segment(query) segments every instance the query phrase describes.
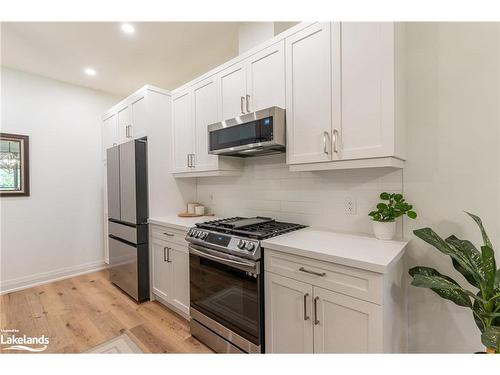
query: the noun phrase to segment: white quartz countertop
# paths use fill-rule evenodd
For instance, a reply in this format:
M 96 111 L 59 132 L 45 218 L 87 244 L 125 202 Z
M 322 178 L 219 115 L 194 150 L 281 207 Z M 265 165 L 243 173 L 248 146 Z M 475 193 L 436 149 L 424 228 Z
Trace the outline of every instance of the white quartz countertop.
M 220 219 L 214 216 L 189 217 L 179 217 L 176 215 L 170 215 L 172 216 L 153 217 L 148 220 L 151 224 L 161 225 L 176 229 L 183 230 L 187 230 L 192 227 L 194 227 L 196 223 L 200 223 L 213 220 Z
M 287 253 L 330 262 L 363 269 L 380 273 L 385 273 L 390 265 L 402 256 L 404 249 L 408 242 L 406 241 L 383 241 L 367 235 L 348 234 L 313 228 L 306 228 L 262 241 L 262 246 L 266 249 L 271 249 Z

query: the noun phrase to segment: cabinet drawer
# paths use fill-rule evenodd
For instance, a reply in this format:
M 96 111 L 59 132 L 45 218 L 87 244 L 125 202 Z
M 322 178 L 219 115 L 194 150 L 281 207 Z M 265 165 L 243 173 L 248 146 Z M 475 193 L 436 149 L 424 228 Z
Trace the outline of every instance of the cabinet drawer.
M 316 260 L 311 258 L 297 256 L 266 249 L 265 252 L 265 270 L 271 272 L 288 277 L 330 290 L 381 305 L 382 301 L 383 276 L 376 273 L 345 266 Z
M 180 245 L 186 245 L 187 243 L 185 239 L 187 232 L 182 231 L 177 229 L 172 229 L 167 227 L 163 227 L 154 225 L 151 227 L 152 237 L 155 238 L 166 241 L 176 243 Z

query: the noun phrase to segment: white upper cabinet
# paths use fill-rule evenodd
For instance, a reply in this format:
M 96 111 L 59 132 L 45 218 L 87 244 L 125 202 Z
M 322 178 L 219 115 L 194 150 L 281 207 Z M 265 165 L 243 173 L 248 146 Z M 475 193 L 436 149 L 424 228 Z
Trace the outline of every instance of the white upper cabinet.
M 289 164 L 332 161 L 332 118 L 338 118 L 338 114 L 332 117 L 332 112 L 337 112 L 341 109 L 333 101 L 332 90 L 338 90 L 339 82 L 333 82 L 336 85 L 332 88 L 332 38 L 339 38 L 338 32 L 332 35 L 330 23 L 316 23 L 286 38 L 286 109 L 287 131 L 287 159 Z
M 285 64 L 284 41 L 279 42 L 251 56 L 246 60 L 247 64 L 247 93 L 245 99 L 245 111 L 252 112 L 274 106 L 285 108 Z
M 378 23 L 341 23 L 342 47 L 342 159 L 353 159 L 388 156 L 394 155 L 394 139 L 395 135 L 394 118 L 394 23 Z
M 122 143 L 132 139 L 131 132 L 131 112 L 129 106 L 125 106 L 119 110 L 117 115 L 118 119 L 119 143 Z
M 246 65 L 243 63 L 239 63 L 228 68 L 219 73 L 218 77 L 220 110 L 219 111 L 221 120 L 224 120 L 238 116 L 246 112 L 245 106 L 246 96 Z
M 131 138 L 139 138 L 143 137 L 147 135 L 148 123 L 148 119 L 147 98 L 145 94 L 141 95 L 131 103 L 131 114 L 132 118 L 131 125 L 129 132 Z
M 219 116 L 221 120 L 226 120 L 240 115 L 274 106 L 285 108 L 285 70 L 284 41 L 280 41 L 252 55 L 240 62 L 227 68 L 218 74 L 219 104 Z
M 176 94 L 172 97 L 173 107 L 172 105 L 173 118 L 173 159 L 174 173 L 185 172 L 190 171 L 193 165 L 192 161 L 194 153 L 195 128 L 192 119 L 192 90 L 187 90 Z
M 291 171 L 317 170 L 343 168 L 388 167 L 402 168 L 404 158 L 404 123 L 401 109 L 404 90 L 401 74 L 402 28 L 399 24 L 384 22 L 372 23 L 331 23 L 330 48 L 326 47 L 326 33 L 321 43 L 319 34 L 326 28 L 326 24 L 315 24 L 286 39 L 287 77 L 287 92 L 288 162 Z M 321 69 L 326 69 L 327 55 L 330 56 L 330 72 L 331 92 L 328 94 L 327 79 L 320 85 L 321 77 L 328 77 Z M 329 97 L 330 108 L 324 102 L 323 97 Z M 309 76 L 301 72 L 307 69 L 312 70 Z M 323 146 L 323 156 L 317 151 Z
M 103 139 L 103 143 L 104 159 L 106 159 L 106 150 L 109 148 L 114 146 L 118 144 L 118 138 L 119 140 L 118 131 L 117 114 L 113 113 L 104 118 L 103 125 L 103 131 L 102 135 Z
M 217 96 L 217 78 L 214 76 L 197 83 L 192 89 L 192 106 L 193 118 L 195 129 L 195 147 L 194 166 L 197 171 L 206 170 L 214 170 L 218 168 L 218 155 L 213 155 L 208 153 L 208 135 L 207 126 L 218 121 Z

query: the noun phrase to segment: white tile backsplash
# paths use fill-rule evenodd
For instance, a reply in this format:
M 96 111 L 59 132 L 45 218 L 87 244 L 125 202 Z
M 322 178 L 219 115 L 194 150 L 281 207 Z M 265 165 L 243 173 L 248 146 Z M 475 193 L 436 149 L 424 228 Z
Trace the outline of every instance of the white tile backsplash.
M 290 172 L 286 164 L 284 155 L 274 155 L 246 159 L 243 176 L 236 177 L 206 177 L 197 179 L 197 200 L 218 216 L 268 216 L 281 220 L 342 231 L 372 233 L 370 218 L 367 215 L 377 202 L 381 191 L 402 192 L 402 171 L 382 168 L 308 172 Z M 356 201 L 356 214 L 350 215 L 344 213 L 345 200 L 348 196 Z

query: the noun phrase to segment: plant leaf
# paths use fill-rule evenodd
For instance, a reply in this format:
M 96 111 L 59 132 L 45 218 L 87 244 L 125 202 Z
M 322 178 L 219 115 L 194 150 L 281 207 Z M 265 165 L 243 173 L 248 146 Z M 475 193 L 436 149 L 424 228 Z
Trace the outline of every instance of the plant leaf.
M 400 194 L 396 194 L 394 195 L 394 199 L 396 202 L 400 202 L 402 200 L 403 196 Z
M 408 211 L 407 214 L 408 217 L 412 219 L 415 219 L 417 217 L 417 213 L 413 211 Z
M 380 198 L 383 200 L 388 200 L 390 199 L 390 195 L 386 192 L 384 192 L 380 194 Z
M 493 294 L 495 286 L 496 269 L 495 256 L 494 252 L 492 248 L 488 246 L 482 246 L 481 251 L 482 269 L 484 273 L 484 276 L 486 284 L 486 294 L 488 297 Z
M 383 211 L 388 209 L 388 206 L 384 203 L 378 203 L 376 207 L 377 207 L 378 210 Z
M 495 280 L 494 287 L 496 288 L 500 288 L 500 270 L 499 268 L 496 272 L 495 276 Z
M 483 238 L 484 244 L 486 246 L 493 248 L 493 247 L 490 240 L 489 239 L 481 220 L 479 216 L 472 214 L 466 211 L 464 212 L 469 215 L 476 223 L 479 227 Z
M 461 253 L 467 260 L 470 267 L 468 268 L 463 267 L 459 262 L 452 258 L 454 268 L 464 276 L 470 284 L 478 288 L 481 286 L 484 280 L 484 273 L 482 267 L 482 263 L 481 254 L 470 241 L 459 240 L 456 236 L 452 235 L 445 240 L 448 245 L 454 249 L 457 253 Z
M 468 295 L 461 290 L 462 288 L 452 279 L 447 276 L 441 274 L 435 269 L 427 267 L 414 267 L 408 271 L 413 278 L 412 285 L 420 287 L 425 287 L 429 288 L 440 296 L 451 301 L 460 306 L 472 308 L 472 304 Z M 430 278 L 434 277 L 439 278 L 447 282 L 446 288 L 443 288 L 441 283 L 437 288 L 435 283 L 431 286 L 424 284 L 420 277 L 426 277 Z M 455 288 L 450 288 L 448 284 L 452 284 Z M 416 277 L 417 281 L 415 282 Z
M 484 332 L 483 332 L 481 336 L 481 340 L 484 346 L 488 348 L 493 348 L 496 352 L 500 352 L 500 327 L 490 326 L 491 327 L 486 327 Z
M 450 281 L 450 277 L 443 277 L 443 275 L 428 276 L 416 274 L 413 279 L 411 284 L 418 287 L 423 287 L 433 289 L 460 291 L 482 303 L 486 303 L 487 301 L 471 292 L 463 288 L 454 281 Z
M 482 283 L 483 279 L 479 272 L 478 274 L 477 265 L 471 263 L 470 258 L 466 255 L 462 249 L 458 249 L 454 246 L 452 246 L 444 240 L 436 233 L 430 228 L 422 228 L 414 231 L 414 234 L 429 244 L 433 246 L 444 254 L 449 256 L 453 259 L 466 271 L 465 273 L 470 275 L 471 279 L 473 277 L 476 281 L 479 286 Z

